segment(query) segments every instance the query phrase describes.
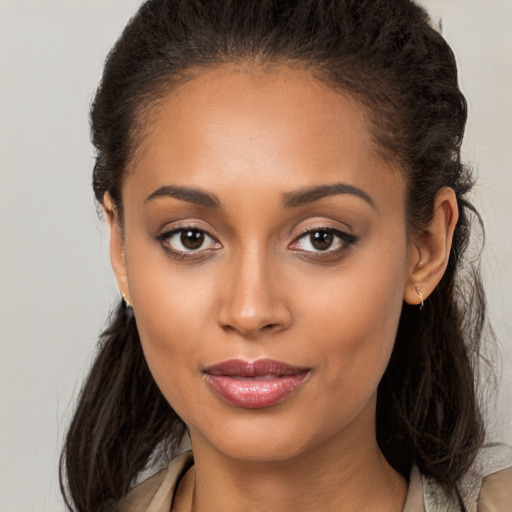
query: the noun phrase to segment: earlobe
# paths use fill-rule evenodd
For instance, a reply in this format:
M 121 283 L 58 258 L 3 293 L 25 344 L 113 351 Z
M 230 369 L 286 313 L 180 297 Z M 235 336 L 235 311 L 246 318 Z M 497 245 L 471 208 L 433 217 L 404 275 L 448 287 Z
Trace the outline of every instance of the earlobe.
M 451 251 L 453 235 L 458 219 L 458 213 L 457 198 L 452 188 L 444 187 L 437 194 L 434 202 L 432 218 L 424 230 L 412 236 L 410 246 L 409 273 L 404 292 L 404 301 L 410 304 L 421 304 L 433 291 L 440 281 L 446 269 Z
M 106 192 L 103 199 L 103 209 L 105 218 L 109 226 L 110 232 L 110 242 L 109 246 L 111 263 L 119 289 L 123 297 L 128 304 L 131 302 L 128 286 L 127 279 L 126 263 L 125 259 L 123 238 L 115 205 L 109 193 Z

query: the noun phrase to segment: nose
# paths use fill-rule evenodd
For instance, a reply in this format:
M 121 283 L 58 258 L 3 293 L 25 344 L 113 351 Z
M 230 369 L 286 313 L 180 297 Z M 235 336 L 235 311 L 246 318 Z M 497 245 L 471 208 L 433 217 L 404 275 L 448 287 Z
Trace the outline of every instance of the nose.
M 238 254 L 235 261 L 225 262 L 230 268 L 222 279 L 223 294 L 218 314 L 218 323 L 224 330 L 235 332 L 247 338 L 253 338 L 263 335 L 278 332 L 286 329 L 291 325 L 292 316 L 286 296 L 286 287 L 278 277 L 279 270 L 272 264 L 271 259 L 260 250 L 253 250 Z

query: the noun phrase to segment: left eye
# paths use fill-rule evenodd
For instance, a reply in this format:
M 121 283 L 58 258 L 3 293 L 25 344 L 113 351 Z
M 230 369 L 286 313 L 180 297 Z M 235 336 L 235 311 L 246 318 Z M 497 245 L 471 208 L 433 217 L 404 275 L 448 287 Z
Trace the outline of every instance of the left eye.
M 188 253 L 216 248 L 220 245 L 208 233 L 203 230 L 195 228 L 182 228 L 164 234 L 158 237 L 160 242 L 165 249 L 175 253 Z
M 354 241 L 354 237 L 352 236 L 337 230 L 327 229 L 316 229 L 305 233 L 294 242 L 291 247 L 292 249 L 310 252 L 332 252 L 341 249 Z

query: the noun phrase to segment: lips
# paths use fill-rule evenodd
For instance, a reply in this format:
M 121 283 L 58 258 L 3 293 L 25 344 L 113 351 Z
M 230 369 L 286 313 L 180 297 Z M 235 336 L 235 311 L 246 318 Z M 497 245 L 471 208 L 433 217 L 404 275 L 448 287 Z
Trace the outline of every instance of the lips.
M 203 371 L 212 390 L 225 401 L 237 407 L 246 408 L 262 408 L 271 406 L 280 402 L 299 387 L 309 373 L 309 369 L 290 365 L 276 360 L 265 359 L 249 362 L 239 359 L 232 359 L 212 366 Z

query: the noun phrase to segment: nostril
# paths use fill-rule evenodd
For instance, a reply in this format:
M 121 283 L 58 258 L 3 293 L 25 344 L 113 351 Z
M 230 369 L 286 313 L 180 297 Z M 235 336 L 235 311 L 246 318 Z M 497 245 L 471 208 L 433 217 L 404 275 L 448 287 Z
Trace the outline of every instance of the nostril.
M 272 287 L 258 279 L 257 283 L 250 285 L 239 279 L 235 281 L 236 287 L 227 289 L 229 293 L 218 302 L 217 323 L 226 333 L 237 333 L 250 338 L 256 337 L 263 334 L 269 335 L 288 328 L 291 322 L 291 314 L 286 300 L 282 295 L 275 292 Z M 250 279 L 256 279 L 253 275 Z
M 237 325 L 228 324 L 220 326 L 227 332 L 236 331 L 243 332 L 245 334 L 249 334 L 259 332 L 267 332 L 279 329 L 279 323 L 269 323 L 261 326 Z
M 231 321 L 223 322 L 219 321 L 220 326 L 226 333 L 239 333 L 245 336 L 252 337 L 264 334 L 270 334 L 286 328 L 287 322 L 270 322 L 262 320 L 260 321 L 256 318 L 247 319 L 249 318 L 240 319 L 242 318 L 230 318 Z

